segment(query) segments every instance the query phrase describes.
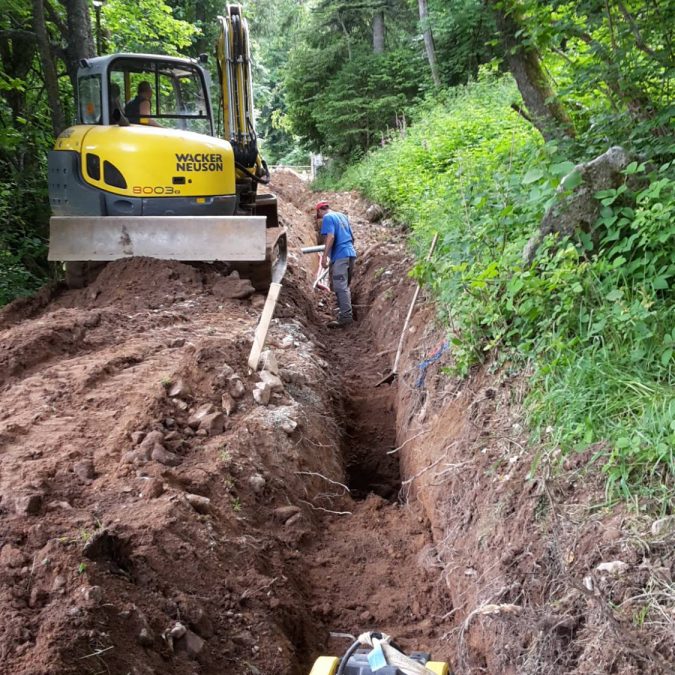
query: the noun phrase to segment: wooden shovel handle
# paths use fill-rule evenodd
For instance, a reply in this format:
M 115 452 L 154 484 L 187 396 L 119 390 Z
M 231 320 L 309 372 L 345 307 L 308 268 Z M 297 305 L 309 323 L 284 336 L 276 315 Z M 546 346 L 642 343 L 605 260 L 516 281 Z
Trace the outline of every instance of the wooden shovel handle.
M 412 300 L 405 320 L 399 341 L 392 371 L 392 373 L 397 373 L 398 363 L 402 352 L 403 344 L 406 332 L 413 313 L 420 289 L 420 283 L 418 282 L 416 286 Z M 425 262 L 429 262 L 435 248 L 438 237 L 438 233 L 435 233 L 430 246 Z

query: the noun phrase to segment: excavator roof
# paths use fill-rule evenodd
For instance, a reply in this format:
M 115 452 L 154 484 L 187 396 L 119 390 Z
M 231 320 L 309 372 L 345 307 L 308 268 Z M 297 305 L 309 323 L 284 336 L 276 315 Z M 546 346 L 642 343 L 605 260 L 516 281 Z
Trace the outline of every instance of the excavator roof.
M 205 59 L 196 59 L 159 55 L 136 53 L 117 53 L 80 60 L 80 72 L 86 71 L 92 74 L 97 73 L 102 73 L 108 70 L 112 64 L 120 62 L 124 63 L 126 69 L 131 71 L 136 70 L 141 71 L 147 68 L 150 63 L 158 63 L 165 64 L 170 67 L 188 66 L 201 68 Z

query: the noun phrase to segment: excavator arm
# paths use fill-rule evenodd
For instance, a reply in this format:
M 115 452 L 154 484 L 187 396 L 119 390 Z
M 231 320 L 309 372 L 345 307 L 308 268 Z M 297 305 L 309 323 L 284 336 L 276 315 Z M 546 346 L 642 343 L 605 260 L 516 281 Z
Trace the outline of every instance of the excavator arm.
M 243 17 L 240 5 L 228 5 L 226 16 L 218 17 L 220 30 L 216 48 L 223 117 L 223 137 L 231 143 L 234 151 L 236 166 L 242 178 L 254 176 L 257 182 L 266 183 L 269 176 L 267 168 L 258 151 L 254 114 L 249 34 L 247 20 Z

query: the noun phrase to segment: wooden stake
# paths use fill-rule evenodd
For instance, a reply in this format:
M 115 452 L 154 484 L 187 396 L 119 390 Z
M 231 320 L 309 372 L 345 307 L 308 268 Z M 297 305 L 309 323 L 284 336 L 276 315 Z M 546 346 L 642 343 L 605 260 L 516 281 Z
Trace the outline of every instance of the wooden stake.
M 256 328 L 252 348 L 249 356 L 248 363 L 249 367 L 255 372 L 258 367 L 259 361 L 265 342 L 268 330 L 281 289 L 281 284 L 272 282 L 270 285 L 259 323 Z
M 418 282 L 406 317 L 400 337 L 396 354 L 392 370 L 389 374 L 377 383 L 378 387 L 383 384 L 390 384 L 398 377 L 398 366 L 401 355 L 406 332 L 420 291 L 421 286 Z M 426 262 L 430 262 L 438 237 L 438 233 L 435 233 L 426 258 Z

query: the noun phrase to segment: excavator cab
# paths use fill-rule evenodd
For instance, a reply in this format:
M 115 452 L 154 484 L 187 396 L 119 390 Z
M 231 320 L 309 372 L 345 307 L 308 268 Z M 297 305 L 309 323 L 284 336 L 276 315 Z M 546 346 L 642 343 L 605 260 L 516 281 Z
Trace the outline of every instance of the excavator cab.
M 99 125 L 126 124 L 123 118 L 126 105 L 137 95 L 139 84 L 147 81 L 154 93 L 149 117 L 164 127 L 184 130 L 214 136 L 215 130 L 210 94 L 211 80 L 209 73 L 202 65 L 207 60 L 205 54 L 199 61 L 139 54 L 118 54 L 81 60 L 78 75 L 78 125 Z
M 221 30 L 231 36 L 235 24 L 238 40 L 226 38 L 231 47 L 218 62 L 222 110 L 239 109 L 242 114 L 233 125 L 226 125 L 223 139 L 218 137 L 211 98 L 211 79 L 204 65 L 206 58 L 192 59 L 143 54 L 116 54 L 82 60 L 78 72 L 78 123 L 61 133 L 48 157 L 49 193 L 51 207 L 49 260 L 64 261 L 68 286 L 83 286 L 102 263 L 124 257 L 144 256 L 185 261 L 224 261 L 250 278 L 257 289 L 263 290 L 283 276 L 286 264 L 286 231 L 279 227 L 275 196 L 259 193 L 258 188 L 270 177 L 258 152 L 252 103 L 247 28 L 238 5 L 228 6 L 228 16 L 221 18 Z M 143 81 L 152 89 L 149 113 L 130 120 L 126 114 Z M 243 90 L 247 92 L 244 108 L 240 104 Z

